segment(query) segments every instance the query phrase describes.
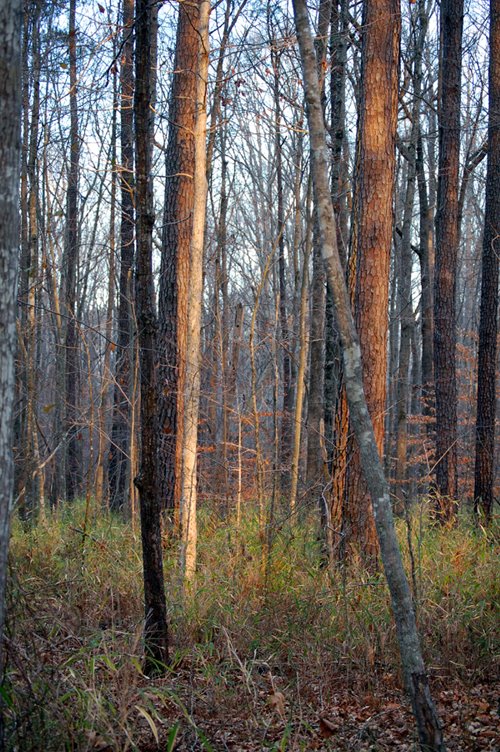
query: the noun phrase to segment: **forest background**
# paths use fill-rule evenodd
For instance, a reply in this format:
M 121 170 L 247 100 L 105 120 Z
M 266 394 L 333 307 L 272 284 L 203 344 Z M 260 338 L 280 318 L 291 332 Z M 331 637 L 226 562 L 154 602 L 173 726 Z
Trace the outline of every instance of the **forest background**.
M 13 524 L 7 603 L 2 700 L 4 745 L 12 749 L 405 749 L 416 743 L 401 685 L 409 692 L 421 746 L 445 749 L 427 682 L 411 684 L 426 668 L 408 669 L 404 639 L 417 621 L 434 696 L 452 749 L 495 749 L 495 562 L 498 435 L 497 431 L 500 28 L 498 2 L 319 1 L 311 4 L 244 0 L 157 2 L 25 1 L 18 35 L 20 178 L 4 194 L 18 198 L 19 236 L 10 266 L 18 279 L 14 372 L 1 384 L 13 397 L 13 515 L 6 482 L 1 549 L 6 556 L 10 516 Z M 395 526 L 402 549 L 404 569 L 387 543 Z M 349 359 L 359 340 L 363 379 Z M 347 333 L 351 308 L 357 332 L 350 348 Z M 374 427 L 363 428 L 363 395 Z M 308 44 L 314 38 L 314 65 L 308 68 Z

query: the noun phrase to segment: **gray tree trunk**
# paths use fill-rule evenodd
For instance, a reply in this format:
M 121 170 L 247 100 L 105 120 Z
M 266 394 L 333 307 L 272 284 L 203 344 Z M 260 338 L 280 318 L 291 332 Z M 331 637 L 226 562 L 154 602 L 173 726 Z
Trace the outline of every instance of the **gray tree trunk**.
M 0 5 L 0 121 L 0 284 L 0 393 L 2 397 L 2 408 L 0 412 L 0 509 L 0 672 L 3 665 L 2 656 L 2 643 L 5 614 L 5 589 L 7 570 L 7 561 L 14 476 L 12 454 L 13 433 L 14 369 L 14 356 L 16 344 L 16 325 L 17 279 L 19 235 L 19 188 L 21 143 L 20 138 L 21 110 L 21 46 L 22 0 L 4 0 Z
M 371 498 L 383 564 L 391 596 L 406 686 L 411 698 L 422 749 L 442 752 L 445 748 L 439 721 L 430 692 L 419 640 L 410 590 L 402 562 L 393 520 L 388 484 L 385 478 L 366 401 L 363 384 L 360 346 L 352 314 L 343 271 L 338 251 L 335 221 L 328 177 L 329 156 L 326 141 L 315 55 L 310 30 L 305 0 L 293 0 L 295 21 L 302 63 L 311 149 L 311 165 L 321 238 L 321 248 L 334 301 L 343 355 L 346 388 L 352 426 L 358 442 L 364 476 Z

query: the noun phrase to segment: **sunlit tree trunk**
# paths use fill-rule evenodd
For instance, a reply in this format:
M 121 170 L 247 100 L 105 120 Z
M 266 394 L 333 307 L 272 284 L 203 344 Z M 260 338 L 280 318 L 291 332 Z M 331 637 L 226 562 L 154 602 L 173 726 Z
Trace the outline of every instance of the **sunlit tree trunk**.
M 182 458 L 181 511 L 182 543 L 181 552 L 181 563 L 186 580 L 192 580 L 196 570 L 197 520 L 197 454 L 198 420 L 200 396 L 202 297 L 203 289 L 203 264 L 207 189 L 206 166 L 206 116 L 209 55 L 209 35 L 208 30 L 210 6 L 209 0 L 200 0 L 198 21 L 199 49 L 197 58 L 196 99 L 196 117 L 194 133 L 195 156 L 193 181 L 194 191 L 192 234 L 190 249 L 190 303 L 187 326 L 186 367 L 184 406 L 184 438 Z
M 187 325 L 190 296 L 190 248 L 192 232 L 194 197 L 194 162 L 195 156 L 194 133 L 196 114 L 196 77 L 199 43 L 198 24 L 200 0 L 193 3 L 179 3 L 174 72 L 170 96 L 168 142 L 165 158 L 166 173 L 161 262 L 159 286 L 159 329 L 158 350 L 159 426 L 160 438 L 159 457 L 162 504 L 178 520 L 181 486 L 181 475 L 183 444 Z
M 353 252 L 357 265 L 356 278 L 355 317 L 360 339 L 366 397 L 372 419 L 379 453 L 383 454 L 386 390 L 388 307 L 390 255 L 392 240 L 395 163 L 395 141 L 397 120 L 400 13 L 398 0 L 364 0 L 361 76 L 361 103 L 358 140 L 355 208 L 353 242 Z M 359 452 L 355 449 L 349 455 L 343 517 L 343 531 L 346 541 L 356 544 L 367 562 L 373 561 L 377 553 L 377 543 L 369 496 L 361 470 Z

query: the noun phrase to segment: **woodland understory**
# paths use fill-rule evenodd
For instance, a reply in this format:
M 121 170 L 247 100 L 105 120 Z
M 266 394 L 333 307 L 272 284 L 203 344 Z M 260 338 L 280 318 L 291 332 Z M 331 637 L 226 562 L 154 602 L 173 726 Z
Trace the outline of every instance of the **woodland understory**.
M 493 752 L 500 749 L 498 659 L 499 430 L 500 88 L 500 0 L 0 0 L 0 752 L 203 750 Z
M 86 522 L 85 505 L 79 503 L 26 533 L 18 522 L 13 530 L 7 647 L 9 669 L 3 695 L 11 750 L 62 750 L 307 750 L 416 750 L 417 744 L 410 707 L 403 697 L 397 647 L 383 576 L 365 571 L 356 559 L 350 567 L 330 572 L 321 567 L 316 524 L 311 520 L 292 526 L 280 509 L 281 523 L 272 530 L 268 559 L 263 563 L 257 516 L 250 501 L 239 528 L 218 513 L 217 504 L 206 502 L 201 518 L 199 565 L 196 579 L 187 593 L 179 580 L 175 548 L 164 539 L 165 572 L 172 651 L 167 676 L 152 681 L 143 674 L 141 561 L 138 531 L 114 516 L 105 517 L 94 507 Z M 480 530 L 464 517 L 454 529 L 444 531 L 429 523 L 428 504 L 411 516 L 415 603 L 432 685 L 450 750 L 468 752 L 498 749 L 498 610 L 498 580 L 495 530 Z M 411 571 L 406 524 L 397 525 L 407 569 Z

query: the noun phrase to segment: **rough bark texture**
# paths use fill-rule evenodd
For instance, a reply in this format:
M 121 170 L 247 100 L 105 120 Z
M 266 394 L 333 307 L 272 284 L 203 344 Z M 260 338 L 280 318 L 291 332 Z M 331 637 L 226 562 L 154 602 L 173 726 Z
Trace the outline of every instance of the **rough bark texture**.
M 120 72 L 121 97 L 120 108 L 121 128 L 120 132 L 121 150 L 121 162 L 119 175 L 121 192 L 120 253 L 119 294 L 117 332 L 117 348 L 112 433 L 109 462 L 109 491 L 110 507 L 115 510 L 122 509 L 126 504 L 128 496 L 130 464 L 131 412 L 133 366 L 133 327 L 132 304 L 133 291 L 132 274 L 134 258 L 134 185 L 133 100 L 134 86 L 133 63 L 133 34 L 134 0 L 124 0 L 122 13 L 123 33 Z
M 168 636 L 163 571 L 161 535 L 161 508 L 157 468 L 157 454 L 158 442 L 156 374 L 155 360 L 157 327 L 152 262 L 152 236 L 154 221 L 153 189 L 151 172 L 153 133 L 153 111 L 151 105 L 154 98 L 153 67 L 156 63 L 151 51 L 153 32 L 153 0 L 138 0 L 136 7 L 136 85 L 134 105 L 135 121 L 137 221 L 136 301 L 139 347 L 141 411 L 140 418 L 141 451 L 139 475 L 134 479 L 139 492 L 144 578 L 146 667 L 148 671 L 161 672 L 168 659 Z
M 194 195 L 194 141 L 197 57 L 199 44 L 198 21 L 200 0 L 193 3 L 179 3 L 176 49 L 169 112 L 169 127 L 167 151 L 165 157 L 166 173 L 159 294 L 159 420 L 160 442 L 159 464 L 161 469 L 160 482 L 162 505 L 172 513 L 179 508 L 182 456 L 184 418 L 185 362 L 190 281 L 189 277 Z
M 386 394 L 388 308 L 390 256 L 392 240 L 395 163 L 395 141 L 397 120 L 400 13 L 398 0 L 366 0 L 364 4 L 361 75 L 362 87 L 358 143 L 353 249 L 357 264 L 355 306 L 355 316 L 362 354 L 364 384 L 368 406 L 372 418 L 379 454 L 383 453 Z M 367 561 L 373 560 L 377 552 L 375 531 L 369 496 L 362 474 L 358 450 L 354 446 L 351 452 L 348 448 L 348 465 L 344 506 L 344 533 L 346 541 L 354 541 Z
M 321 236 L 322 253 L 326 268 L 328 281 L 333 295 L 343 354 L 346 386 L 352 424 L 358 441 L 364 474 L 371 496 L 382 558 L 391 596 L 406 686 L 411 698 L 422 749 L 444 752 L 444 744 L 439 722 L 430 693 L 417 631 L 411 594 L 402 562 L 392 516 L 388 485 L 385 479 L 364 391 L 360 348 L 337 246 L 335 219 L 331 200 L 328 176 L 328 157 L 320 97 L 315 55 L 310 32 L 305 0 L 293 0 L 297 34 L 302 62 L 311 146 L 311 163 Z
M 182 456 L 181 511 L 182 533 L 181 562 L 186 580 L 192 580 L 196 570 L 197 525 L 197 447 L 201 373 L 201 334 L 204 242 L 207 192 L 206 163 L 206 103 L 209 56 L 209 38 L 208 29 L 210 5 L 209 0 L 200 0 L 198 21 L 199 49 L 197 58 L 196 117 L 194 136 L 195 143 L 193 220 L 190 253 L 190 305 L 187 325 L 186 370 L 184 404 L 184 440 Z
M 323 463 L 321 447 L 323 442 L 325 358 L 325 326 L 326 280 L 319 244 L 319 233 L 315 211 L 313 235 L 313 269 L 311 291 L 310 358 L 308 393 L 307 432 L 307 458 L 306 467 L 309 502 L 318 502 L 322 524 L 324 529 L 324 505 L 321 500 L 324 488 Z M 318 31 L 315 41 L 316 56 L 318 61 L 318 74 L 320 78 L 322 107 L 324 114 L 326 105 L 324 79 L 328 33 L 331 13 L 331 0 L 321 0 L 319 8 Z
M 481 509 L 487 521 L 491 518 L 493 506 L 493 494 L 495 459 L 496 377 L 498 324 L 500 237 L 500 0 L 490 0 L 490 40 L 488 157 L 486 187 L 486 200 L 483 245 L 481 300 L 479 336 L 475 479 L 474 494 L 476 511 Z
M 463 0 L 442 0 L 440 12 L 441 35 L 440 68 L 439 137 L 439 165 L 436 222 L 435 304 L 434 329 L 434 360 L 436 415 L 436 489 L 438 493 L 437 510 L 443 520 L 453 517 L 455 500 L 457 496 L 457 393 L 456 370 L 456 274 L 458 246 L 458 189 L 460 142 L 461 66 L 463 19 Z
M 2 396 L 2 408 L 0 412 L 0 475 L 2 479 L 0 486 L 0 673 L 3 674 L 2 643 L 5 614 L 5 590 L 14 476 L 12 459 L 14 380 L 14 357 L 16 342 L 16 315 L 19 226 L 19 185 L 21 144 L 20 137 L 21 109 L 21 48 L 22 4 L 20 0 L 4 0 L 0 5 L 0 241 L 0 392 Z

